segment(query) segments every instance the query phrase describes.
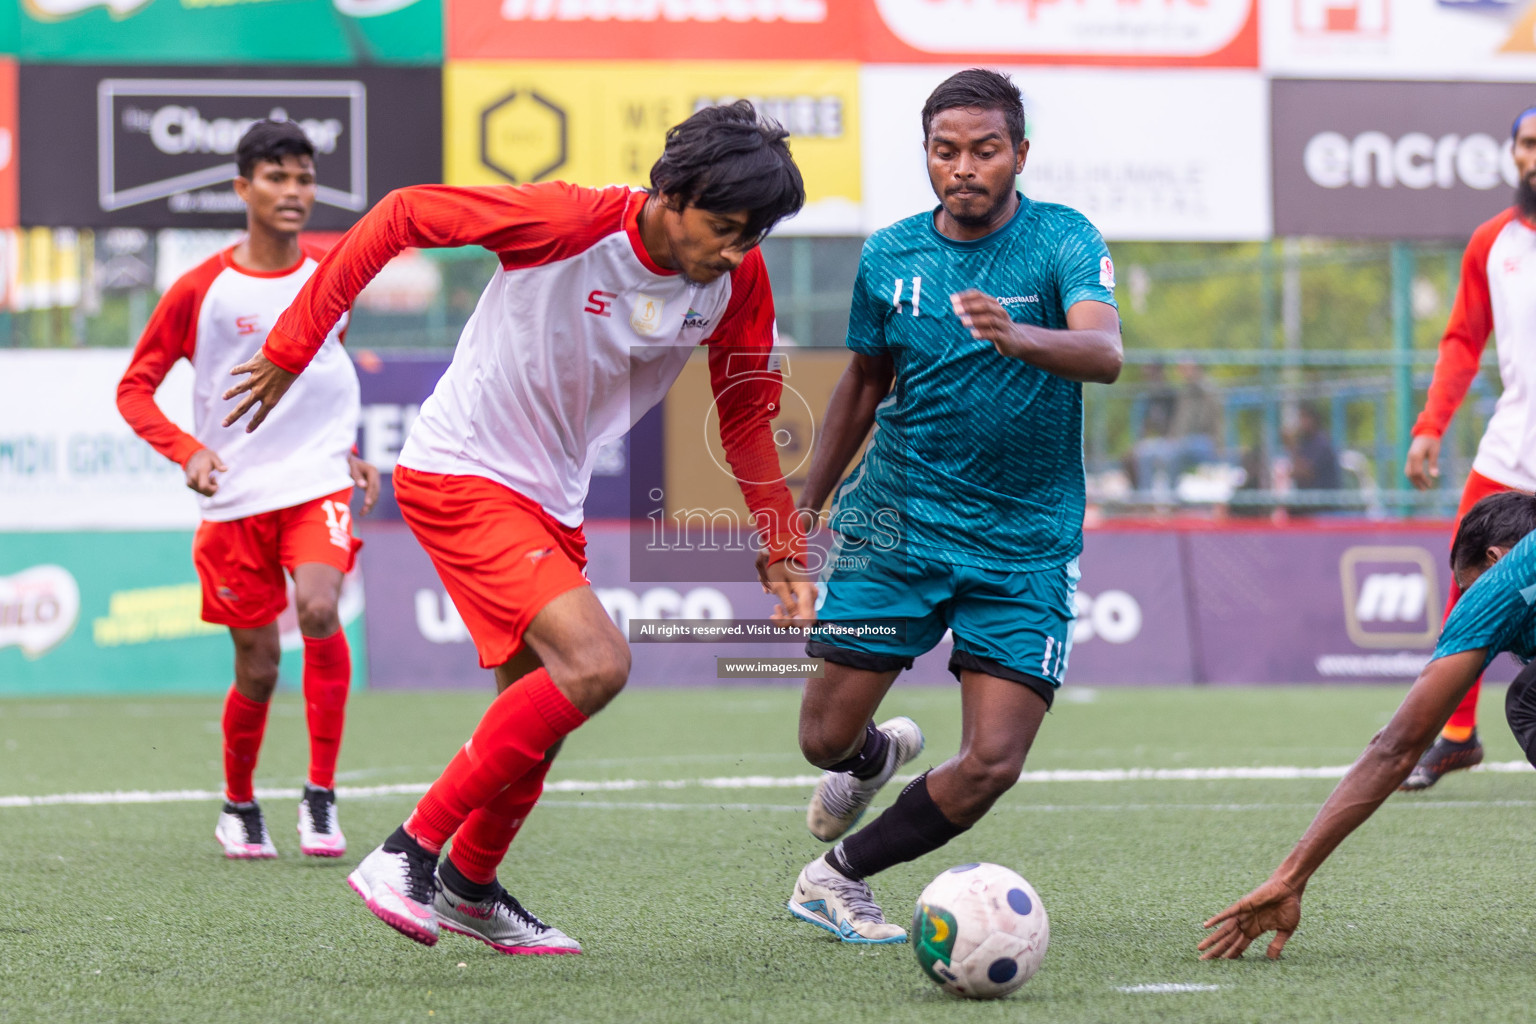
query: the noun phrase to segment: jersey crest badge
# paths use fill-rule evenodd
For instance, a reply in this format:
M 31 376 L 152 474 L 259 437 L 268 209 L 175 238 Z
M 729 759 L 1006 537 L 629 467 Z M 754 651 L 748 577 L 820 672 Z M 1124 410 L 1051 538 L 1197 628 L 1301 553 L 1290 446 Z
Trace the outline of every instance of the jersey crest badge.
M 638 293 L 630 320 L 631 327 L 638 335 L 649 336 L 655 334 L 661 327 L 664 302 L 644 293 Z

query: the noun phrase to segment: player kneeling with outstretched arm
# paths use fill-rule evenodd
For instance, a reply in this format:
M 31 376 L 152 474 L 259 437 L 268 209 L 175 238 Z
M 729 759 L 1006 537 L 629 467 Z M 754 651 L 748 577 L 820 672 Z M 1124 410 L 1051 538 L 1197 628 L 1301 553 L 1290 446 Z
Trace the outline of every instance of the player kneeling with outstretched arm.
M 1265 883 L 1204 924 L 1216 930 L 1201 940 L 1202 959 L 1239 958 L 1256 937 L 1276 931 L 1266 955 L 1277 958 L 1299 924 L 1301 897 L 1310 878 L 1345 837 L 1370 816 L 1406 778 L 1458 703 L 1496 655 L 1507 650 L 1528 665 L 1510 686 L 1506 699 L 1507 720 L 1528 759 L 1536 762 L 1536 665 L 1536 605 L 1529 597 L 1536 572 L 1536 495 L 1507 491 L 1481 499 L 1463 518 L 1451 549 L 1451 567 L 1462 596 L 1446 622 L 1433 656 L 1386 727 L 1376 735 L 1330 796 L 1300 841 Z

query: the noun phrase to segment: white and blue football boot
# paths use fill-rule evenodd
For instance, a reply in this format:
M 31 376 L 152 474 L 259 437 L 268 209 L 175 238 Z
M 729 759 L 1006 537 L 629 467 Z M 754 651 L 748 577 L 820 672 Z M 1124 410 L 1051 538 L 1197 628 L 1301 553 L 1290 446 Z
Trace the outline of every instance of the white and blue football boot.
M 903 928 L 885 921 L 881 908 L 876 904 L 866 882 L 850 880 L 835 870 L 821 857 L 808 864 L 799 875 L 787 907 L 797 918 L 833 933 L 844 942 L 860 944 L 891 944 L 905 942 L 908 935 Z

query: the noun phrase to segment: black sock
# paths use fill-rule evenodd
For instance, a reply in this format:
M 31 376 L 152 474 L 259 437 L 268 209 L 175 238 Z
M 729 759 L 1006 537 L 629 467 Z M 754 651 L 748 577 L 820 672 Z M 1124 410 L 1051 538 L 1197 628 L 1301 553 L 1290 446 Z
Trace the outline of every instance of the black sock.
M 466 878 L 454 864 L 450 855 L 439 864 L 438 874 L 444 886 L 459 898 L 473 902 L 483 902 L 495 895 L 499 887 L 495 879 L 488 883 L 479 883 Z
M 906 786 L 895 802 L 870 824 L 837 845 L 827 856 L 830 865 L 848 878 L 859 880 L 898 864 L 913 860 L 942 846 L 969 828 L 955 824 L 945 817 L 928 793 L 925 773 Z
M 394 853 L 406 853 L 436 860 L 436 856 L 428 851 L 413 837 L 408 833 L 402 824 L 382 843 L 382 848 L 385 852 Z
M 847 772 L 860 779 L 870 779 L 881 773 L 885 767 L 890 741 L 889 737 L 880 731 L 871 720 L 866 726 L 865 740 L 860 750 L 851 757 L 826 767 L 826 771 L 839 772 Z

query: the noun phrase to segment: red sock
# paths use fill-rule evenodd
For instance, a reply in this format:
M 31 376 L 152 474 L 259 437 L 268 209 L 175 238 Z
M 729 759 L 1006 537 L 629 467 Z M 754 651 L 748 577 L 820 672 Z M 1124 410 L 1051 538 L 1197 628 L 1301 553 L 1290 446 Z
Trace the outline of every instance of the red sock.
M 1475 728 L 1477 721 L 1477 707 L 1481 686 L 1481 677 L 1479 676 L 1452 714 L 1445 725 L 1443 732 L 1450 734 L 1445 738 L 1458 742 L 1464 742 Z M 1445 615 L 1446 620 L 1461 595 L 1461 590 L 1453 579 L 1450 587 Z
M 323 639 L 304 638 L 303 688 L 310 741 L 310 763 L 308 779 L 313 785 L 328 789 L 334 788 L 334 776 L 343 730 L 351 672 L 350 651 L 344 632 L 339 631 Z
M 469 740 L 418 804 L 405 826 L 408 833 L 430 851 L 439 850 L 475 809 L 485 807 L 542 761 L 551 745 L 587 720 L 556 687 L 545 670 L 539 669 L 520 679 L 494 700 Z
M 486 805 L 473 811 L 454 835 L 449 858 L 464 877 L 474 882 L 488 884 L 496 879 L 498 867 L 522 825 L 540 797 L 552 759 L 548 759 L 536 765 Z
M 226 698 L 222 722 L 224 741 L 224 761 L 227 799 L 238 804 L 254 800 L 252 781 L 267 720 L 269 704 L 250 700 L 232 686 Z

